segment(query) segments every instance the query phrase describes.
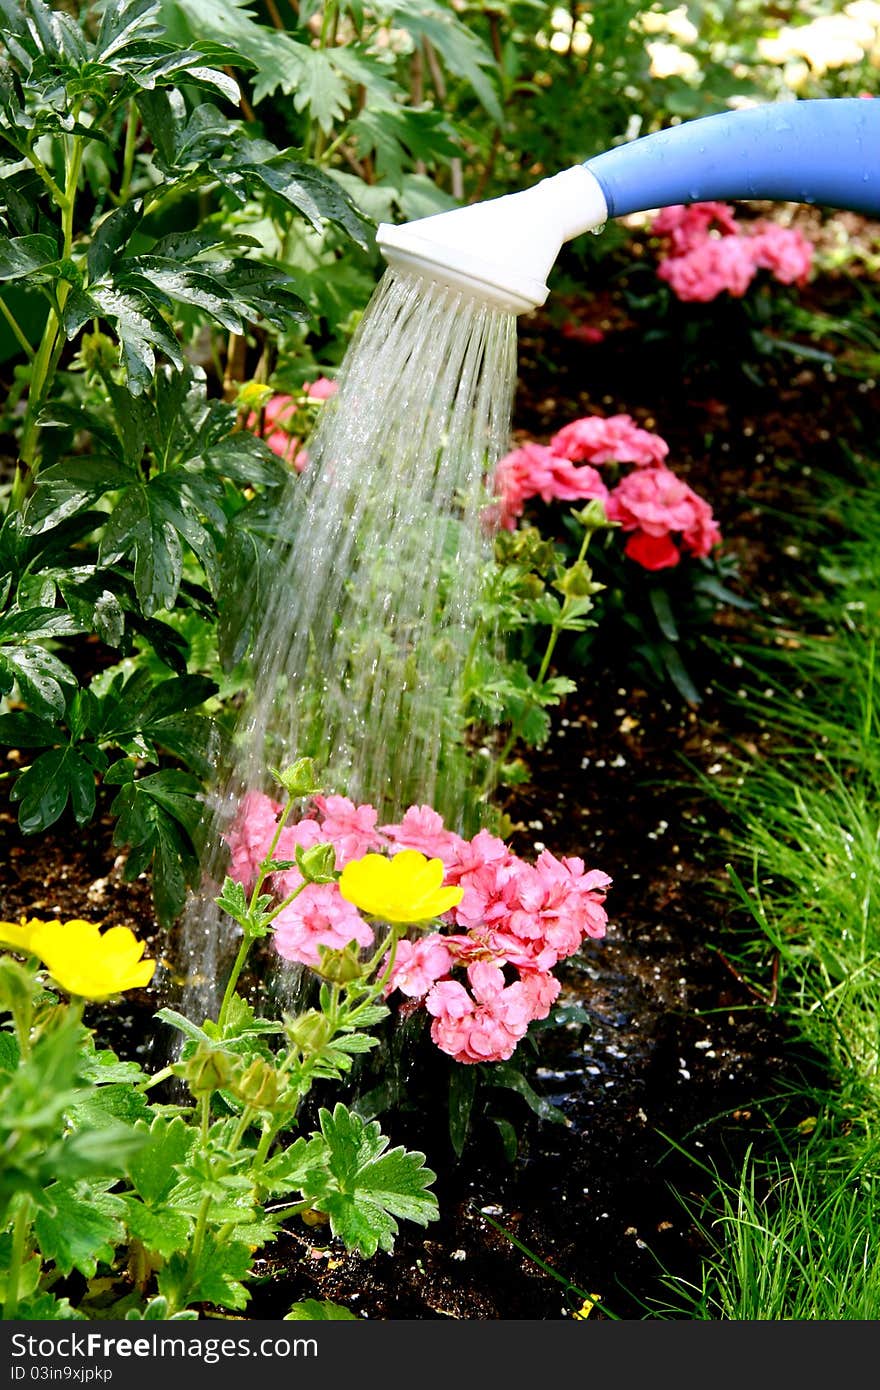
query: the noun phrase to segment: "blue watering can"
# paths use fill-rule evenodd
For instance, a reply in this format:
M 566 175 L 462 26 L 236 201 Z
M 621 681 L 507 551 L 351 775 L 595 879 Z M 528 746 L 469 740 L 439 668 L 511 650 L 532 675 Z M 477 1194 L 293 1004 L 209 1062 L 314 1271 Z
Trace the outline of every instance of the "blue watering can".
M 880 216 L 880 99 L 843 98 L 782 102 L 700 118 L 629 142 L 544 180 L 530 189 L 400 225 L 380 224 L 377 241 L 388 264 L 516 314 L 543 305 L 548 293 L 546 280 L 564 242 L 584 232 L 600 228 L 607 220 L 639 211 L 704 201 L 754 199 L 811 203 Z

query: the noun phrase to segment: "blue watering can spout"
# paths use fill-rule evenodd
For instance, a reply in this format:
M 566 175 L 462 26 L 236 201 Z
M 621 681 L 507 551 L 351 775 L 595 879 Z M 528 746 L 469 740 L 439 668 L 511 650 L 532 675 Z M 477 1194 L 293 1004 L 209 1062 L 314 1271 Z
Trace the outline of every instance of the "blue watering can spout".
M 546 278 L 564 242 L 581 233 L 601 227 L 607 220 L 642 211 L 703 201 L 758 200 L 803 202 L 880 216 L 880 100 L 840 98 L 775 103 L 699 118 L 616 147 L 521 192 L 397 226 L 381 224 L 376 239 L 388 263 L 516 314 L 543 305 L 548 293 Z

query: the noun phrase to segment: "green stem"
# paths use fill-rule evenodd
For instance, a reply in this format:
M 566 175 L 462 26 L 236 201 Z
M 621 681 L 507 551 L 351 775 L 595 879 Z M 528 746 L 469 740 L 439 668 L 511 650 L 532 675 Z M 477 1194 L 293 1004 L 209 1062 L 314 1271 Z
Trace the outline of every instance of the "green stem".
M 339 0 L 326 0 L 323 11 L 321 27 L 317 45 L 320 51 L 335 45 L 339 18 Z M 309 112 L 304 142 L 304 148 L 307 157 L 318 163 L 321 159 L 327 138 L 323 128 L 316 126 L 311 112 Z
M 173 1067 L 169 1065 L 163 1068 L 152 1076 L 140 1083 L 136 1089 L 143 1093 L 174 1075 Z
M 129 100 L 121 183 L 118 198 L 121 205 L 129 199 L 134 165 L 134 161 L 137 145 L 138 121 L 138 112 L 134 98 Z
M 37 423 L 40 411 L 49 393 L 63 342 L 61 323 L 64 306 L 71 290 L 70 283 L 62 279 L 57 282 L 56 307 L 50 310 L 39 347 L 33 361 L 20 454 L 20 464 L 13 482 L 11 497 L 13 509 L 20 510 L 29 492 L 37 470 L 36 462 L 39 427 Z M 69 259 L 72 253 L 74 234 L 74 216 L 77 189 L 84 147 L 83 137 L 77 136 L 71 141 L 66 160 L 65 192 L 61 193 L 53 183 L 61 216 L 63 241 L 62 259 Z M 74 109 L 74 118 L 78 117 L 78 109 Z
M 221 1034 L 225 1026 L 229 1009 L 240 976 L 252 944 L 255 939 L 255 935 L 245 929 L 226 987 L 218 1016 L 217 1024 Z
M 8 306 L 2 298 L 0 298 L 0 311 L 28 359 L 32 361 L 35 355 L 34 350 Z
M 27 1254 L 28 1237 L 30 1228 L 32 1203 L 30 1196 L 24 1194 L 16 1216 L 12 1236 L 12 1243 L 6 1279 L 7 1293 L 3 1310 L 3 1319 L 8 1321 L 15 1320 L 18 1311 L 20 1274 Z
M 59 207 L 63 204 L 65 195 L 40 159 L 32 149 L 26 149 L 21 152 L 29 161 L 37 172 L 51 194 L 53 199 Z

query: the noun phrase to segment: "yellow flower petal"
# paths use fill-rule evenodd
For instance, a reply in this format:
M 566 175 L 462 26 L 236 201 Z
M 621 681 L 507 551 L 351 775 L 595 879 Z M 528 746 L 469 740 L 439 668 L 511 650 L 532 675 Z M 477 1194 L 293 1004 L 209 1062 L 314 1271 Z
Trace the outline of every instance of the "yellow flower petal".
M 31 949 L 40 956 L 56 983 L 68 993 L 95 1000 L 104 999 L 128 989 L 146 986 L 155 972 L 155 960 L 141 960 L 145 946 L 128 927 L 113 927 L 102 933 L 98 924 L 77 919 L 63 923 L 58 921 L 38 924 L 31 937 Z
M 463 890 L 459 887 L 442 887 L 444 864 L 439 858 L 429 860 L 418 851 L 404 850 L 391 858 L 376 854 L 369 854 L 346 865 L 339 879 L 339 890 L 344 899 L 368 914 L 392 923 L 418 923 L 437 917 L 461 901 Z
M 59 925 L 59 923 L 50 924 L 38 919 L 27 919 L 22 918 L 19 924 L 8 922 L 0 922 L 0 945 L 6 946 L 22 954 L 37 954 L 33 941 L 36 931 L 48 925 Z

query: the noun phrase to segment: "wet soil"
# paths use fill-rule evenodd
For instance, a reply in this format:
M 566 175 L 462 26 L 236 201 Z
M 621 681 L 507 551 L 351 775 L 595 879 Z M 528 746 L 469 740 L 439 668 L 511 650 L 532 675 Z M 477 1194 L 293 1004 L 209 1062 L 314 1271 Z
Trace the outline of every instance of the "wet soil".
M 736 687 L 735 650 L 757 618 L 780 622 L 795 618 L 810 559 L 802 519 L 813 516 L 811 476 L 846 469 L 845 449 L 877 436 L 879 404 L 866 383 L 785 353 L 743 363 L 732 349 L 750 336 L 741 315 L 730 317 L 723 341 L 708 321 L 701 339 L 679 318 L 658 336 L 627 300 L 625 275 L 611 269 L 589 297 L 560 294 L 551 312 L 520 321 L 521 380 L 514 422 L 525 438 L 543 439 L 581 413 L 626 411 L 670 441 L 670 464 L 711 502 L 741 573 L 734 586 L 756 603 L 754 614 L 720 609 L 709 630 L 721 644 L 701 649 L 696 677 L 704 695 L 698 706 L 634 673 L 623 642 L 606 643 L 555 721 L 551 741 L 530 758 L 531 780 L 507 801 L 515 850 L 575 854 L 612 875 L 609 933 L 568 966 L 562 1002 L 583 1010 L 563 1026 L 543 1032 L 528 1069 L 532 1082 L 561 1112 L 563 1123 L 538 1120 L 519 1096 L 496 1087 L 480 1090 L 468 1142 L 457 1160 L 445 1125 L 447 1073 L 434 1050 L 417 1047 L 410 1061 L 412 1104 L 382 1118 L 391 1139 L 423 1150 L 436 1173 L 441 1219 L 426 1230 L 404 1227 L 393 1252 L 365 1262 L 297 1218 L 260 1262 L 249 1317 L 279 1318 L 297 1298 L 332 1298 L 367 1318 L 559 1319 L 573 1315 L 587 1295 L 600 1301 L 592 1317 L 649 1318 L 669 1293 L 664 1281 L 696 1280 L 706 1247 L 683 1197 L 698 1205 L 712 1168 L 731 1178 L 747 1146 L 769 1142 L 768 1097 L 779 1096 L 788 1078 L 813 1068 L 773 1006 L 773 978 L 744 981 L 733 963 L 737 933 L 746 928 L 724 890 L 729 828 L 697 775 L 712 779 L 741 747 L 772 743 L 772 730 L 751 727 L 724 693 Z M 82 833 L 63 825 L 36 842 L 19 836 L 12 809 L 2 800 L 0 917 L 54 913 L 131 923 L 162 953 L 145 880 L 124 884 L 107 816 Z M 107 1024 L 119 1049 L 149 1059 L 149 997 L 148 993 Z M 803 293 L 820 308 L 845 300 L 852 287 L 825 276 Z M 564 321 L 592 324 L 606 332 L 603 343 L 587 343 L 560 330 Z M 816 544 L 835 538 L 836 518 L 824 516 Z M 519 1141 L 515 1158 L 504 1152 L 511 1125 Z

